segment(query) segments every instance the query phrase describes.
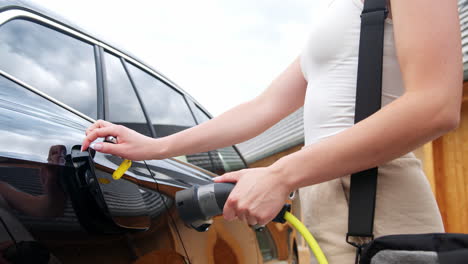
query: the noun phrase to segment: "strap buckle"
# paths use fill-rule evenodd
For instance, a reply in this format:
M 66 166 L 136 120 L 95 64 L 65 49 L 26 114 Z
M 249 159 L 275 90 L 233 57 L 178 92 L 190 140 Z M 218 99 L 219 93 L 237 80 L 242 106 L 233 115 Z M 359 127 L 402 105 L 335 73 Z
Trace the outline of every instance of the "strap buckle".
M 355 264 L 359 264 L 360 258 L 361 258 L 362 250 L 365 246 L 369 244 L 374 238 L 374 236 L 373 235 L 369 236 L 358 236 L 347 234 L 346 237 L 346 242 L 356 248 L 356 251 Z M 365 242 L 360 242 L 362 243 L 351 241 L 350 237 L 361 238 L 365 238 L 369 239 Z
M 359 248 L 361 248 L 365 246 L 371 242 L 373 239 L 374 241 L 374 235 L 368 236 L 359 236 L 348 234 L 346 236 L 346 242 L 354 247 Z M 350 238 L 362 238 L 366 239 L 366 242 L 356 242 L 351 240 Z

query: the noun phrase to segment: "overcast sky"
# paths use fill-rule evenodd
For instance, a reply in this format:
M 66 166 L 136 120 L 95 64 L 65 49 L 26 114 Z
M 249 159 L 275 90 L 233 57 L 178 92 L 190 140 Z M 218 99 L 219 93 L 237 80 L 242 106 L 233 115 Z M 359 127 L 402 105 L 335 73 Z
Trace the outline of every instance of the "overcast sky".
M 189 0 L 156 0 L 136 1 L 86 0 L 74 1 L 52 0 L 33 0 L 38 4 L 59 14 L 86 30 L 119 47 L 127 50 L 171 79 L 190 94 L 215 116 L 220 114 L 229 108 L 256 96 L 300 53 L 307 39 L 309 28 L 327 0 Z

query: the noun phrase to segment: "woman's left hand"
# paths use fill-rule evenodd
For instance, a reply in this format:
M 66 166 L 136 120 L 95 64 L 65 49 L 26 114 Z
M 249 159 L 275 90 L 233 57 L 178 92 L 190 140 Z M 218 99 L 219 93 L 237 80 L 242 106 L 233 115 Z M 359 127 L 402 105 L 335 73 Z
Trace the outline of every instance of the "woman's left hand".
M 246 169 L 234 172 L 227 173 L 214 179 L 215 182 L 231 182 L 236 184 L 225 204 L 223 212 L 224 218 L 229 221 L 237 218 L 251 225 L 265 225 L 273 219 L 281 209 L 291 191 L 288 187 L 283 176 L 277 171 L 272 170 L 269 166 L 265 168 L 260 168 Z

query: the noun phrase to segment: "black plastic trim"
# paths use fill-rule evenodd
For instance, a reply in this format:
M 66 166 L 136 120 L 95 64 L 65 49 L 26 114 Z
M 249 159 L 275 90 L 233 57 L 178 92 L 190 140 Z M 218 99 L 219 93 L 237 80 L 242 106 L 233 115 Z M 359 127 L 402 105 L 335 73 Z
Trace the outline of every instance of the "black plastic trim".
M 97 92 L 97 119 L 104 119 L 104 87 L 103 72 L 102 65 L 101 52 L 99 51 L 100 47 L 96 45 L 94 45 L 95 62 L 96 66 L 96 70 Z
M 120 60 L 127 75 L 129 79 L 137 98 L 139 102 L 147 122 L 148 127 L 152 137 L 156 138 L 156 132 L 153 126 L 150 118 L 148 114 L 145 106 L 137 89 L 132 76 L 127 66 L 127 62 L 124 58 L 120 57 Z
M 186 103 L 193 118 L 197 126 L 198 124 L 199 126 L 200 122 L 199 119 L 198 121 L 193 111 L 192 106 L 189 102 L 189 100 L 185 94 L 183 97 Z M 215 164 L 212 155 L 211 151 L 210 151 L 205 152 L 208 154 L 211 164 L 211 166 L 214 171 L 215 168 Z M 195 102 L 194 104 L 192 100 L 192 104 L 195 105 Z
M 189 107 L 190 112 L 194 120 L 197 125 L 201 123 L 200 122 L 196 117 L 192 108 L 192 106 L 189 102 L 189 99 L 184 95 L 183 97 L 186 103 Z M 196 107 L 195 103 L 192 102 L 195 107 Z
M 102 82 L 103 102 L 103 117 L 102 119 L 106 120 L 109 112 L 109 106 L 107 97 L 108 91 L 106 67 L 104 56 L 104 50 L 103 48 L 99 46 L 99 53 L 101 64 L 102 78 Z
M 247 163 L 242 155 L 238 149 L 236 145 L 232 145 L 232 146 L 241 159 L 244 164 L 245 168 L 249 168 Z

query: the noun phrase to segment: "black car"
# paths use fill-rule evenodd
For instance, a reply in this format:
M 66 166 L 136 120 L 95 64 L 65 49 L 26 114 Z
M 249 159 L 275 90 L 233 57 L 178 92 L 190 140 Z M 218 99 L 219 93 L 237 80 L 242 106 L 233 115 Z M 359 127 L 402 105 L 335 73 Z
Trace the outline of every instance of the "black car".
M 295 233 L 287 225 L 269 224 L 264 231 L 255 230 L 240 221 L 225 222 L 222 217 L 216 217 L 201 228 L 194 226 L 188 227 L 180 219 L 173 205 L 174 194 L 179 190 L 212 182 L 212 177 L 226 172 L 246 168 L 245 162 L 235 146 L 208 152 L 162 160 L 136 161 L 120 180 L 113 179 L 112 174 L 122 161 L 119 157 L 92 151 L 80 152 L 85 129 L 98 118 L 126 126 L 150 137 L 163 137 L 209 120 L 211 116 L 194 99 L 163 75 L 128 54 L 88 34 L 55 15 L 26 2 L 1 0 L 0 5 L 0 263 L 256 263 L 297 262 L 298 249 Z

